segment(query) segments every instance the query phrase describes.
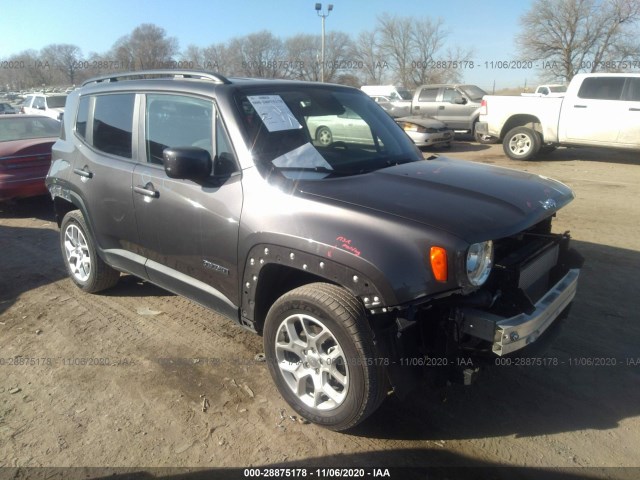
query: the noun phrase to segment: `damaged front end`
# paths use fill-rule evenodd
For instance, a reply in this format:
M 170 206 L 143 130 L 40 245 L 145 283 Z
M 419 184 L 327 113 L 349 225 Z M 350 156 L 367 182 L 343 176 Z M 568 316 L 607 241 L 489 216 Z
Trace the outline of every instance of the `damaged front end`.
M 494 257 L 493 268 L 486 282 L 480 287 L 468 293 L 458 293 L 418 305 L 414 305 L 387 317 L 388 322 L 377 322 L 387 326 L 378 329 L 377 336 L 381 350 L 392 359 L 389 371 L 394 386 L 402 393 L 415 381 L 420 369 L 406 367 L 447 367 L 437 369 L 441 380 L 457 380 L 469 385 L 478 371 L 479 360 L 514 353 L 536 341 L 569 307 L 577 291 L 577 283 L 583 258 L 569 247 L 570 237 L 568 232 L 557 234 L 551 233 L 551 216 L 530 228 L 515 235 L 494 241 Z

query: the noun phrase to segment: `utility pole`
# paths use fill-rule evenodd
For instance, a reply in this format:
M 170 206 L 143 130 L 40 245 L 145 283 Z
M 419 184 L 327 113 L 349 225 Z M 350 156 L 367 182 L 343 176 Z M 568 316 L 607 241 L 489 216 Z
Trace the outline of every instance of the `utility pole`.
M 322 3 L 316 3 L 315 8 L 317 15 L 321 17 L 322 21 L 321 51 L 321 82 L 325 83 L 324 82 L 325 66 L 325 20 L 333 9 L 333 5 L 329 3 L 328 7 L 327 12 L 323 14 L 322 11 Z

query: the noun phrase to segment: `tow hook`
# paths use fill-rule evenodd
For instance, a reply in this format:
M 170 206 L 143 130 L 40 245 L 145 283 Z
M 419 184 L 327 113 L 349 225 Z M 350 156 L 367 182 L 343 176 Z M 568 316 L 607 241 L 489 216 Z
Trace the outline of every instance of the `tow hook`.
M 461 384 L 465 386 L 469 386 L 473 384 L 477 379 L 480 371 L 480 367 L 466 367 L 460 366 L 450 371 L 450 383 Z
M 467 368 L 463 369 L 462 374 L 463 372 L 463 383 L 465 386 L 469 386 L 477 380 L 478 375 L 479 371 L 479 367 L 474 367 L 476 368 Z

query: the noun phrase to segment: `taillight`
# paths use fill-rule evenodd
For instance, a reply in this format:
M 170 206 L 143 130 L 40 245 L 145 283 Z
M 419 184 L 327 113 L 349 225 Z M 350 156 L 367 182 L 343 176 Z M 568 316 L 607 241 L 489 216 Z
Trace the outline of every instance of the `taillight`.
M 482 98 L 480 110 L 480 115 L 487 115 L 488 113 L 488 104 L 486 100 Z

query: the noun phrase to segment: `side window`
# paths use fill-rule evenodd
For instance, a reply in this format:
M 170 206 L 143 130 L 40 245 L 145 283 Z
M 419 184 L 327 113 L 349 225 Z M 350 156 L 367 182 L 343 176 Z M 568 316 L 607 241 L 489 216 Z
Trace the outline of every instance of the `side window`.
M 133 122 L 134 94 L 109 94 L 96 96 L 93 123 L 93 146 L 103 152 L 127 158 L 132 158 L 132 126 Z
M 75 124 L 76 133 L 81 137 L 86 140 L 86 132 L 88 116 L 89 102 L 89 97 L 84 97 L 80 98 L 79 105 L 76 120 L 76 126 Z
M 145 140 L 148 162 L 163 165 L 163 149 L 170 147 L 198 147 L 207 150 L 213 160 L 213 105 L 211 101 L 180 95 L 148 94 L 146 98 L 146 105 Z
M 640 101 L 640 78 L 633 77 L 629 78 L 629 82 L 626 96 L 625 101 Z
M 625 81 L 625 77 L 589 77 L 584 79 L 578 93 L 579 98 L 587 99 L 610 100 L 620 100 Z
M 443 91 L 443 97 L 442 101 L 445 102 L 453 103 L 454 102 L 456 98 L 463 98 L 461 94 L 455 89 L 454 88 L 446 87 Z
M 35 96 L 33 103 L 32 108 L 44 109 L 45 107 L 45 101 L 44 97 L 37 96 L 36 98 Z
M 439 88 L 426 88 L 422 89 L 419 95 L 419 101 L 424 102 L 435 102 L 436 100 Z

